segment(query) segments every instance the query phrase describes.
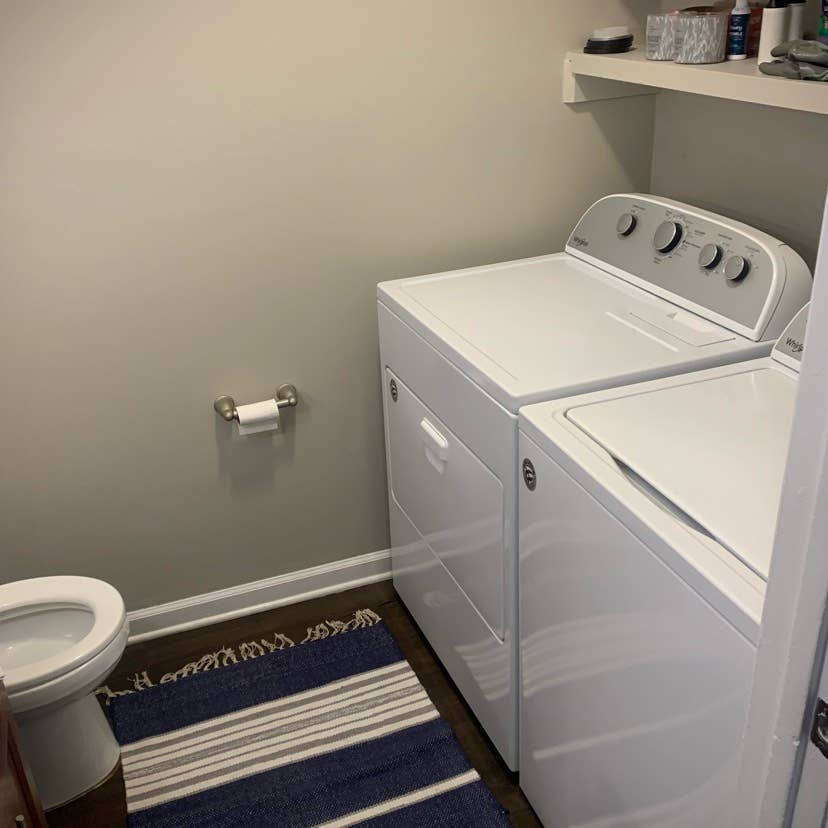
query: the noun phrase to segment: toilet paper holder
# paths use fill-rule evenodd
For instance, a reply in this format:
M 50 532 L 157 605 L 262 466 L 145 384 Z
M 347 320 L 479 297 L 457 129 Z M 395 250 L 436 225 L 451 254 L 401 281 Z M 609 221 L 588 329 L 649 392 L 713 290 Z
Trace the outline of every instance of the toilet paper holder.
M 237 407 L 233 397 L 226 395 L 222 395 L 215 400 L 213 406 L 215 410 L 225 421 L 230 422 L 238 419 Z M 279 387 L 274 398 L 279 409 L 290 407 L 295 407 L 298 403 L 298 393 L 296 388 L 293 384 L 286 383 Z

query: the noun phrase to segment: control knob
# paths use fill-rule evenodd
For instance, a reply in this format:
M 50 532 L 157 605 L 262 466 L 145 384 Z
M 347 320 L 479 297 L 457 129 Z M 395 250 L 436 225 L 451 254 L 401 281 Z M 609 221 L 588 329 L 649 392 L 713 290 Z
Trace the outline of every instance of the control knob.
M 636 228 L 637 224 L 637 220 L 636 216 L 630 213 L 624 213 L 619 218 L 616 227 L 617 232 L 619 236 L 624 237 L 631 235 Z
M 724 275 L 727 280 L 734 282 L 741 280 L 747 275 L 750 269 L 750 262 L 745 257 L 738 255 L 734 255 L 728 259 L 725 265 Z
M 703 246 L 700 252 L 698 262 L 701 267 L 708 270 L 712 270 L 720 263 L 723 253 L 722 248 L 715 244 L 710 243 Z
M 657 229 L 653 239 L 653 243 L 656 250 L 660 253 L 668 253 L 677 247 L 682 238 L 683 232 L 683 228 L 680 223 L 673 221 L 664 221 Z

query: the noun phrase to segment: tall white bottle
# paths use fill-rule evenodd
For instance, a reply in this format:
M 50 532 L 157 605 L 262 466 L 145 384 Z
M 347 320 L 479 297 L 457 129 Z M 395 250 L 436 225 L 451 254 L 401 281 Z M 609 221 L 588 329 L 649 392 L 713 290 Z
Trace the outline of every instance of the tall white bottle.
M 774 61 L 771 50 L 785 41 L 788 33 L 788 11 L 787 0 L 769 0 L 768 5 L 764 8 L 762 16 L 762 24 L 758 55 L 758 63 Z
M 790 0 L 789 5 L 788 34 L 786 39 L 790 41 L 802 39 L 804 34 L 804 19 L 806 7 L 806 0 Z

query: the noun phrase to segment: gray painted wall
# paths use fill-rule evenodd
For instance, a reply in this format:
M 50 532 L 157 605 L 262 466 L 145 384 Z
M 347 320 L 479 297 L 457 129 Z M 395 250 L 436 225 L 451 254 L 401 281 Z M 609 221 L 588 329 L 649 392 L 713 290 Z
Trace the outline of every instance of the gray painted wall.
M 702 206 L 757 226 L 792 245 L 814 267 L 828 178 L 825 156 L 828 145 L 828 117 L 686 94 L 661 92 L 657 97 L 651 191 Z M 806 32 L 815 33 L 822 0 L 806 0 Z M 673 0 L 662 0 L 663 10 L 683 6 Z
M 818 115 L 677 93 L 660 93 L 657 97 L 652 182 L 653 192 L 679 199 L 734 217 L 765 230 L 790 244 L 814 267 L 828 180 L 825 158 L 828 145 L 828 118 Z
M 594 25 L 640 18 L 652 4 L 643 0 L 473 0 L 294 4 L 278 0 L 31 3 L 13 0 L 0 9 L 0 269 L 2 279 L 0 387 L 5 397 L 0 466 L 0 578 L 7 580 L 57 573 L 89 574 L 108 580 L 137 608 L 384 548 L 388 544 L 374 295 L 378 280 L 555 251 L 585 206 L 608 191 L 648 188 L 654 101 L 644 97 L 569 108 L 559 103 L 562 56 Z M 213 397 L 230 392 L 241 402 L 262 399 L 287 380 L 297 383 L 303 400 L 280 435 L 237 440 L 211 410 Z

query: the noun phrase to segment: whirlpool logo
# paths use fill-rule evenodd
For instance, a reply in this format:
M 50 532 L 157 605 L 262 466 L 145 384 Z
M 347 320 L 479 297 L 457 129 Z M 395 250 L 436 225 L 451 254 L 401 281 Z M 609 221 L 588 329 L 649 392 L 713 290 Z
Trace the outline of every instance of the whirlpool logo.
M 571 241 L 572 245 L 573 245 L 579 248 L 584 248 L 589 246 L 589 241 L 582 237 L 574 234 Z
M 804 349 L 804 344 L 792 337 L 786 337 L 786 343 L 787 347 L 794 353 L 801 353 Z

